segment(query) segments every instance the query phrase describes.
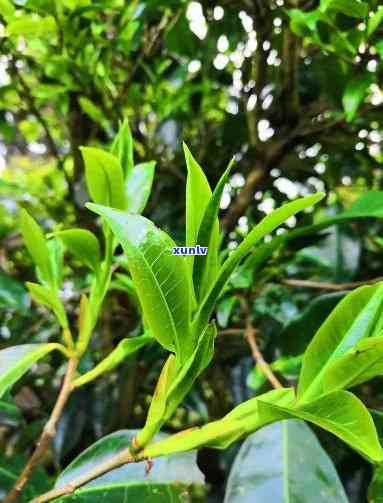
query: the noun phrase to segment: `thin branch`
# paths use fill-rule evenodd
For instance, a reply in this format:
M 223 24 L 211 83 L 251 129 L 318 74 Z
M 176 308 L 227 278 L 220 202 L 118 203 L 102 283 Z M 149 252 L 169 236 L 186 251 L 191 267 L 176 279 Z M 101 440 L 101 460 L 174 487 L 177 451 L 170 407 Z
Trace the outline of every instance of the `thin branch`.
M 318 282 L 309 280 L 291 279 L 283 279 L 282 283 L 288 286 L 296 287 L 300 287 L 321 290 L 338 291 L 349 290 L 357 288 L 364 285 L 371 285 L 381 281 L 383 281 L 383 277 L 379 277 L 373 279 L 362 281 L 336 284 L 327 282 Z
M 128 448 L 124 450 L 83 475 L 78 477 L 71 482 L 61 487 L 52 490 L 34 499 L 29 503 L 43 503 L 59 497 L 73 493 L 76 489 L 107 472 L 125 464 L 143 461 L 147 461 L 147 458 L 138 456 L 133 457 Z
M 274 389 L 279 389 L 283 387 L 279 381 L 266 361 L 265 361 L 256 341 L 256 331 L 253 326 L 251 322 L 250 316 L 248 316 L 246 322 L 245 337 L 249 345 L 254 359 L 257 365 L 261 371 L 269 381 Z
M 24 487 L 28 481 L 36 465 L 40 464 L 46 453 L 49 447 L 50 443 L 56 432 L 56 427 L 62 413 L 64 407 L 72 391 L 72 383 L 78 363 L 78 358 L 73 358 L 69 360 L 62 387 L 51 415 L 43 430 L 43 431 L 37 443 L 35 450 L 23 470 L 11 491 L 3 501 L 3 503 L 12 503 L 16 501 L 20 495 Z

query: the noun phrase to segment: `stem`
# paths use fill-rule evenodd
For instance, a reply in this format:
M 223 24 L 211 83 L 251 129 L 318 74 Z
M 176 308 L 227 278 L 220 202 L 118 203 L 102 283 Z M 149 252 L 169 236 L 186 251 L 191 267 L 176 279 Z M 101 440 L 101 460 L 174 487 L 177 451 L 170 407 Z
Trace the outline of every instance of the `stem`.
M 288 286 L 297 287 L 301 287 L 321 290 L 338 291 L 348 290 L 357 288 L 361 286 L 374 284 L 378 282 L 383 281 L 383 277 L 379 277 L 373 279 L 362 281 L 336 284 L 327 282 L 319 282 L 307 280 L 293 279 L 283 279 L 282 283 Z
M 30 477 L 35 466 L 40 464 L 45 455 L 50 443 L 56 432 L 56 427 L 65 405 L 72 391 L 72 383 L 78 363 L 78 358 L 71 358 L 69 361 L 62 387 L 51 415 L 43 430 L 43 431 L 37 443 L 35 450 L 31 456 L 11 491 L 3 501 L 3 503 L 12 503 L 17 500 Z
M 256 340 L 256 331 L 252 325 L 250 317 L 248 317 L 246 325 L 245 333 L 245 337 L 249 345 L 254 359 L 259 368 L 275 389 L 279 389 L 283 388 L 282 384 L 279 381 L 268 364 L 264 359 L 262 354 L 258 347 Z
M 77 488 L 109 471 L 122 465 L 146 460 L 146 458 L 142 456 L 132 456 L 129 449 L 125 449 L 105 462 L 104 462 L 99 465 L 85 474 L 75 479 L 70 483 L 58 488 L 52 490 L 32 500 L 30 503 L 43 503 L 58 497 L 73 493 Z

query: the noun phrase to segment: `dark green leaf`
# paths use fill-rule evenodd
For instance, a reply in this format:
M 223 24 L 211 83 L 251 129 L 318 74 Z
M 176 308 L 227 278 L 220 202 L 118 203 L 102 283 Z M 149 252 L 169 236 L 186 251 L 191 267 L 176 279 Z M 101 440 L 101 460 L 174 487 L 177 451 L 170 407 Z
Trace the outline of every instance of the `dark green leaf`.
M 24 312 L 28 309 L 29 305 L 29 301 L 27 292 L 23 285 L 13 278 L 0 273 L 0 307 L 5 308 L 14 309 L 19 311 Z
M 344 92 L 343 99 L 343 105 L 346 116 L 347 121 L 349 122 L 353 120 L 355 116 L 360 105 L 366 96 L 369 88 L 373 81 L 372 77 L 370 73 L 364 73 L 350 80 Z
M 265 427 L 248 437 L 241 447 L 232 466 L 227 484 L 224 503 L 251 503 L 271 500 L 274 503 L 296 503 L 306 501 L 313 503 L 327 503 L 332 500 L 341 503 L 348 503 L 347 498 L 332 461 L 320 445 L 316 437 L 311 430 L 303 421 L 292 420 L 278 422 Z

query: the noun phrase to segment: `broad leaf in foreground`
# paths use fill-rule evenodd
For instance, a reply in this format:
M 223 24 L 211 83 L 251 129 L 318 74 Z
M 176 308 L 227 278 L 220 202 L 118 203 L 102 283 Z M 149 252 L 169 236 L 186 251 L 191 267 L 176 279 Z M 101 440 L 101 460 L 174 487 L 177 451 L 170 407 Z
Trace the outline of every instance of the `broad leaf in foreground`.
M 248 503 L 268 501 L 275 503 L 295 503 L 306 501 L 313 503 L 327 503 L 332 500 L 341 503 L 348 503 L 347 498 L 334 466 L 326 453 L 320 445 L 315 435 L 305 422 L 297 420 L 278 421 L 261 429 L 247 438 L 242 445 L 232 466 L 227 484 L 224 503 Z
M 78 490 L 72 495 L 61 498 L 56 501 L 64 503 L 74 502 L 91 503 L 105 501 L 105 497 L 110 502 L 133 501 L 152 503 L 184 502 L 187 494 L 189 498 L 194 484 L 204 485 L 204 478 L 196 465 L 196 452 L 188 452 L 169 457 L 165 456 L 154 460 L 152 468 L 148 474 L 145 462 L 127 464 L 113 470 L 93 480 Z M 60 474 L 54 487 L 59 488 L 85 475 L 91 470 L 129 447 L 132 440 L 137 435 L 137 430 L 121 430 L 102 438 L 83 452 Z M 167 436 L 163 434 L 157 434 L 158 440 Z

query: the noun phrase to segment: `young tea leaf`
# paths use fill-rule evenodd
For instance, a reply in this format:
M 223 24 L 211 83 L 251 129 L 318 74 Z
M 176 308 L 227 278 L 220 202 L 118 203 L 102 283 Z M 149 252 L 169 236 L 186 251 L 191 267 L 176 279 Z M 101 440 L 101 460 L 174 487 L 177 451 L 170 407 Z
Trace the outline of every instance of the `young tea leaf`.
M 48 247 L 43 233 L 40 227 L 30 215 L 23 208 L 21 211 L 21 218 L 20 225 L 22 234 L 27 248 L 35 264 L 39 269 L 42 279 L 51 286 L 54 286 L 54 281 L 53 272 L 51 268 L 51 262 Z
M 249 253 L 255 244 L 268 234 L 272 232 L 291 216 L 320 201 L 324 197 L 324 193 L 318 193 L 311 196 L 301 198 L 280 207 L 262 219 L 260 223 L 255 226 L 240 244 L 224 262 L 219 271 L 217 279 L 213 284 L 202 302 L 193 322 L 193 329 L 198 333 L 205 326 L 209 319 L 214 308 L 215 304 L 225 285 L 234 270 L 247 253 Z
M 129 172 L 126 178 L 125 185 L 127 200 L 127 212 L 132 213 L 141 214 L 145 207 L 151 192 L 152 184 L 154 176 L 155 165 L 155 161 L 151 161 L 135 165 Z
M 119 159 L 124 175 L 124 179 L 131 175 L 134 166 L 133 149 L 133 139 L 131 131 L 129 126 L 129 122 L 125 119 L 121 124 L 118 132 L 113 142 L 111 149 L 111 153 Z
M 383 451 L 379 441 L 375 426 L 371 416 L 367 409 L 359 399 L 348 391 L 336 391 L 311 402 L 288 407 L 273 403 L 264 403 L 260 396 L 258 412 L 263 419 L 270 422 L 281 419 L 296 418 L 303 419 L 319 426 L 337 436 L 349 445 L 374 463 L 383 461 Z
M 100 248 L 98 240 L 92 232 L 84 229 L 72 229 L 56 232 L 55 235 L 62 240 L 64 244 L 71 253 L 82 263 L 98 274 L 101 259 Z
M 150 331 L 160 344 L 170 351 L 175 351 L 181 361 L 185 361 L 193 351 L 195 343 L 190 334 L 190 302 L 188 271 L 184 257 L 171 254 L 174 243 L 168 235 L 159 229 L 149 220 L 141 216 L 133 215 L 97 205 L 89 204 L 90 209 L 103 217 L 122 246 L 128 259 L 128 265 L 138 297 L 142 306 L 144 316 Z
M 304 355 L 303 363 L 298 386 L 298 397 L 300 402 L 310 401 L 322 395 L 327 391 L 323 377 L 329 365 L 342 356 L 360 340 L 373 335 L 383 307 L 383 284 L 377 284 L 372 286 L 364 286 L 355 290 L 342 299 L 319 329 L 310 343 Z
M 193 282 L 195 291 L 197 298 L 202 298 L 211 284 L 216 278 L 218 266 L 219 228 L 218 216 L 222 194 L 230 173 L 235 161 L 231 161 L 216 186 L 207 206 L 201 222 L 196 243 L 203 247 L 208 247 L 208 251 L 207 256 L 197 256 L 194 258 L 193 271 Z
M 26 285 L 28 289 L 31 296 L 35 302 L 39 303 L 48 307 L 53 311 L 57 318 L 60 324 L 64 329 L 68 328 L 68 322 L 63 304 L 62 303 L 56 292 L 53 291 L 49 288 L 39 284 L 28 282 L 27 281 Z
M 81 151 L 83 156 L 85 167 L 85 176 L 89 194 L 94 202 L 123 210 L 126 206 L 126 199 L 124 187 L 124 177 L 120 162 L 114 155 L 100 149 L 88 147 L 81 147 Z

